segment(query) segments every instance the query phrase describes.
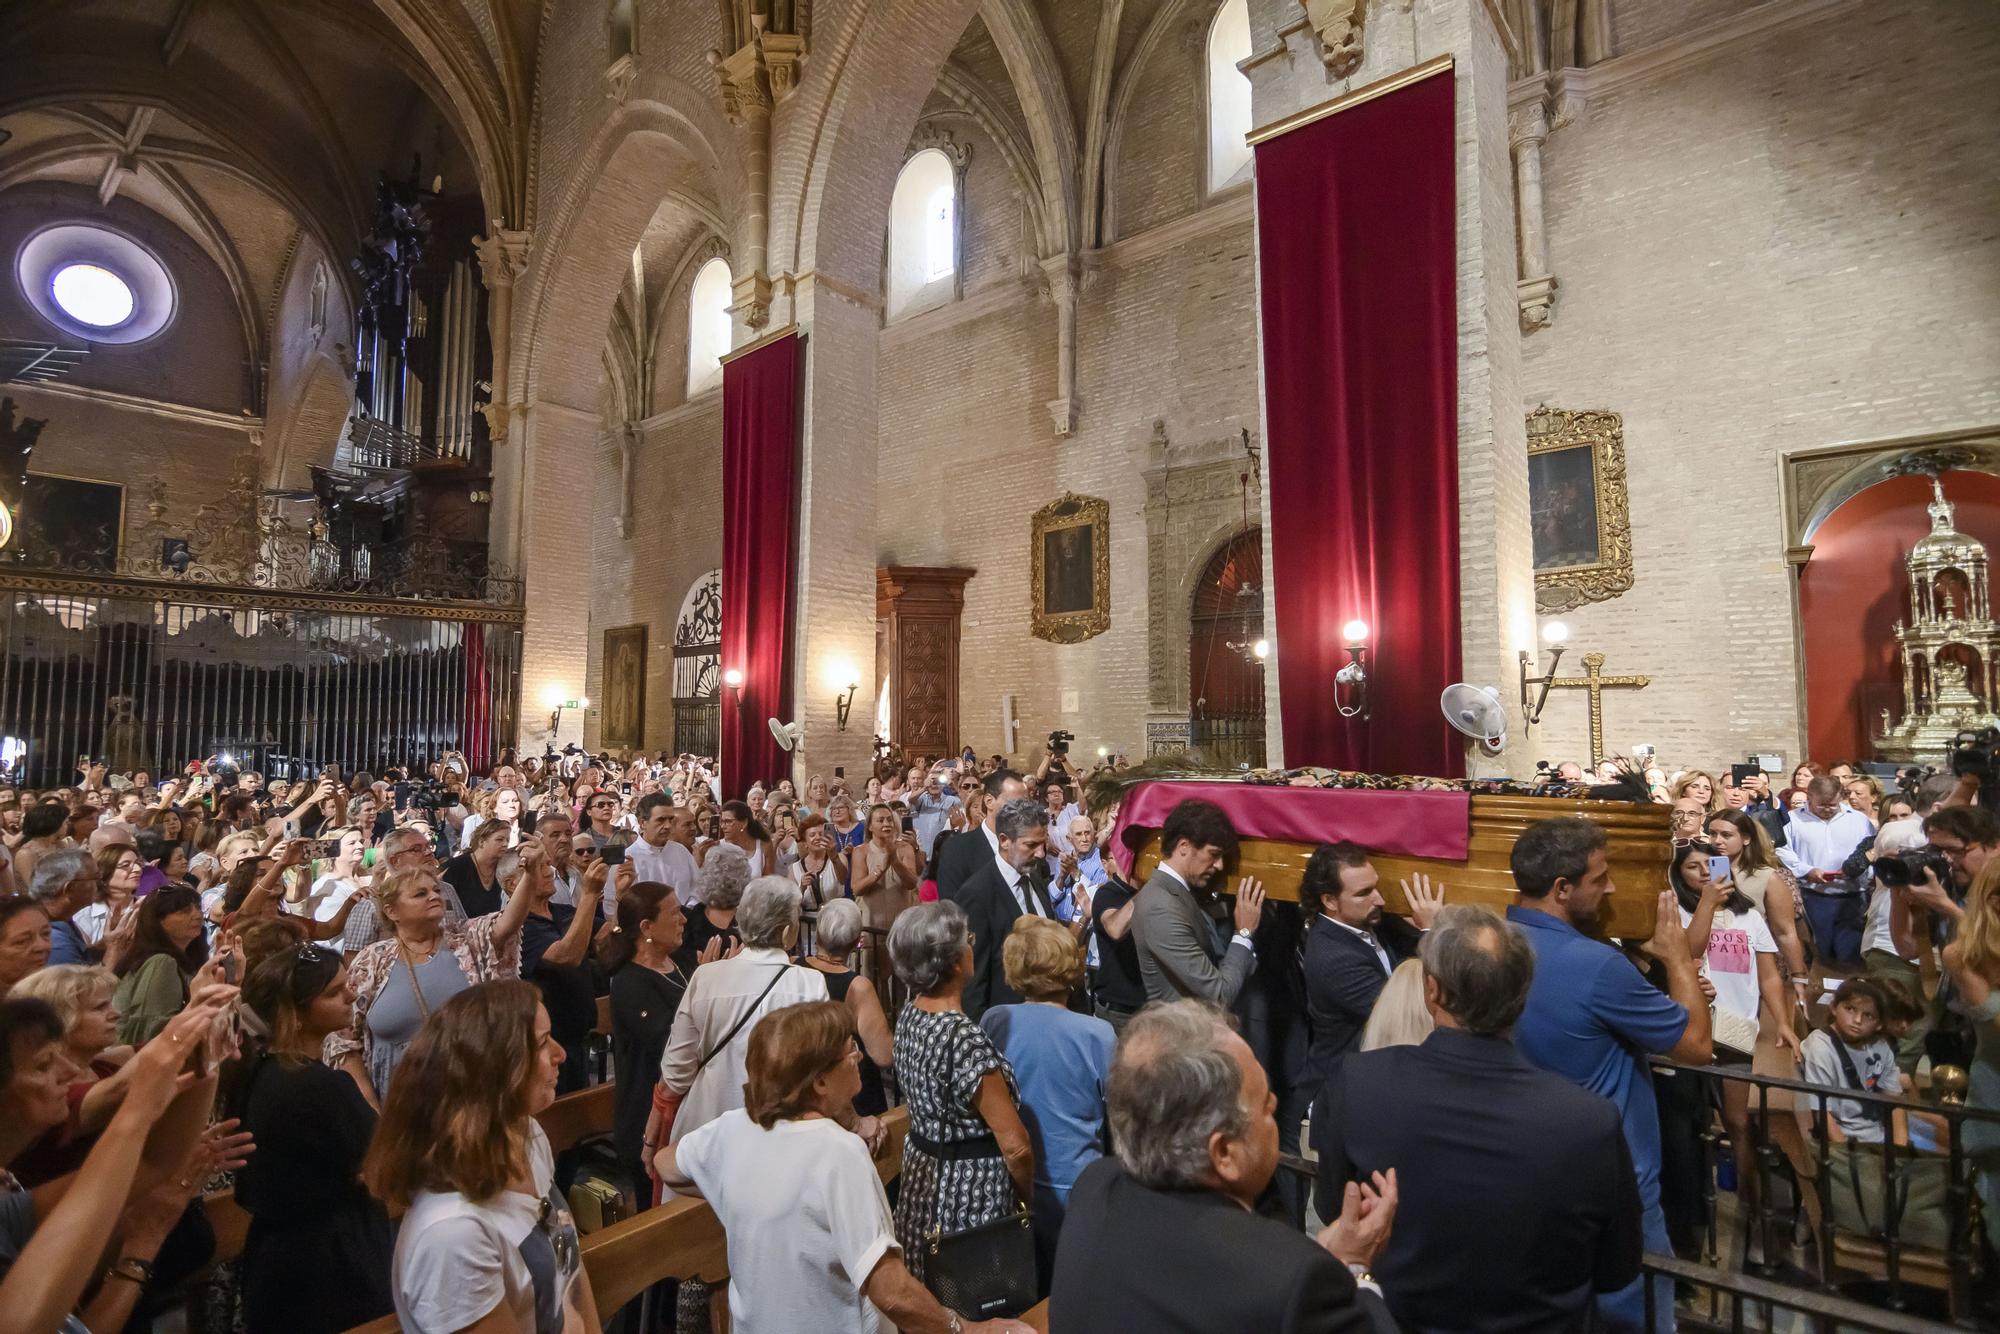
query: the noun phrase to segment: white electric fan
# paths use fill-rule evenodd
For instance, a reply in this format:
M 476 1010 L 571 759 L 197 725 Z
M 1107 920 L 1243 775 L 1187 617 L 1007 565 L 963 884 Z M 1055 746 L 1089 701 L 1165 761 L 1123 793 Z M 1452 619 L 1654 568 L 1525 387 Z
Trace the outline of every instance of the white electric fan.
M 794 751 L 802 742 L 804 733 L 803 725 L 798 722 L 783 723 L 775 717 L 767 720 L 771 731 L 778 745 L 786 752 Z
M 1477 741 L 1483 754 L 1498 755 L 1506 745 L 1506 718 L 1497 687 L 1456 683 L 1442 691 L 1440 702 L 1444 715 L 1455 729 Z

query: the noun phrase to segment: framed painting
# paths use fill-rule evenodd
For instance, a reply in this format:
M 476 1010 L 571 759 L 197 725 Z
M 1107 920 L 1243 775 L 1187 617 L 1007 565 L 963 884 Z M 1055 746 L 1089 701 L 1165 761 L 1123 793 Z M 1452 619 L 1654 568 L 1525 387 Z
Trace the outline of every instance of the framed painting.
M 124 487 L 120 484 L 61 475 L 29 472 L 16 522 L 15 545 L 23 565 L 69 571 L 107 574 L 116 572 L 121 557 L 124 520 Z
M 648 625 L 639 624 L 605 630 L 603 644 L 603 694 L 600 744 L 606 748 L 641 748 L 644 743 L 643 736 L 648 639 Z
M 1068 493 L 1034 513 L 1031 536 L 1032 632 L 1036 638 L 1058 643 L 1078 643 L 1102 633 L 1109 625 L 1109 505 L 1105 500 Z
M 1603 411 L 1568 411 L 1541 406 L 1527 417 L 1527 433 L 1531 526 L 1538 611 L 1558 612 L 1618 596 L 1633 587 L 1633 565 L 1622 420 L 1618 413 Z

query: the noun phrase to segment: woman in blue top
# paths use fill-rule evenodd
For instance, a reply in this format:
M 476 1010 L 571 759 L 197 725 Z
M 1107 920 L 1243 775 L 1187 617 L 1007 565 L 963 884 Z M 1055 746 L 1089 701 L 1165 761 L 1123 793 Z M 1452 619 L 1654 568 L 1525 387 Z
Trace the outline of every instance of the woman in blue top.
M 1085 974 L 1083 954 L 1065 926 L 1045 918 L 1026 914 L 1017 920 L 1002 947 L 1002 964 L 1007 984 L 1026 998 L 1025 1003 L 992 1007 L 982 1017 L 981 1026 L 1013 1067 L 1019 1087 L 1021 1114 L 1034 1148 L 1035 1182 L 1032 1210 L 1042 1291 L 1048 1290 L 1055 1248 L 1071 1188 L 1081 1171 L 1106 1151 L 1106 1088 L 1117 1036 L 1108 1022 L 1067 1009 L 1068 999 Z

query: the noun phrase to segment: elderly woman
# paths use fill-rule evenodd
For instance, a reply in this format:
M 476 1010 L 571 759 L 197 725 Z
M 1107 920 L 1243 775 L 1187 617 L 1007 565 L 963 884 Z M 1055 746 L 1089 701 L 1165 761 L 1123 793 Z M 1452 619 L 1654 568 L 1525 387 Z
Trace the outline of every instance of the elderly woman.
M 861 1091 L 856 1097 L 855 1111 L 877 1116 L 888 1109 L 881 1071 L 893 1061 L 893 1037 L 877 991 L 871 980 L 858 974 L 850 962 L 861 940 L 863 923 L 860 909 L 853 900 L 836 899 L 818 911 L 813 951 L 802 962 L 823 974 L 830 998 L 848 1008 L 864 1050 L 860 1065 Z
M 241 1258 L 244 1311 L 248 1328 L 332 1334 L 386 1315 L 394 1308 L 388 1281 L 394 1232 L 385 1210 L 362 1186 L 358 1175 L 375 1130 L 377 1115 L 353 1081 L 320 1061 L 326 1037 L 350 1024 L 352 1008 L 341 953 L 330 946 L 309 944 L 267 957 L 247 973 L 241 996 L 269 1038 L 236 1072 L 230 1107 L 256 1141 L 257 1151 L 236 1178 L 236 1199 L 252 1216 Z
M 1001 951 L 1006 983 L 1025 998 L 1024 1003 L 992 1007 L 981 1017 L 980 1026 L 1012 1067 L 1020 1089 L 1020 1116 L 1029 1133 L 1036 1172 L 1032 1208 L 1042 1289 L 1046 1292 L 1052 1273 L 1056 1242 L 1070 1190 L 1082 1170 L 1105 1153 L 1106 1089 L 1117 1037 L 1109 1022 L 1068 1010 L 1068 999 L 1084 977 L 1084 954 L 1066 927 L 1048 919 L 1025 915 L 1017 919 Z
M 518 980 L 500 980 L 459 993 L 441 1007 L 410 1046 L 404 1072 L 393 1084 L 362 1173 L 371 1192 L 401 1217 L 391 1271 L 397 1327 L 412 1334 L 476 1331 L 481 1334 L 597 1334 L 600 1326 L 571 1214 L 556 1184 L 552 1147 L 535 1117 L 552 1103 L 563 1055 L 534 986 Z
M 101 966 L 65 964 L 42 969 L 17 984 L 8 995 L 44 1001 L 63 1024 L 63 1053 L 74 1071 L 69 1086 L 70 1121 L 40 1139 L 10 1166 L 23 1183 L 33 1187 L 78 1169 L 124 1097 L 126 1080 L 120 1076 L 134 1052 L 130 1046 L 117 1044 L 118 1013 L 114 999 L 118 978 Z
M 645 1138 L 649 1149 L 681 1136 L 741 1103 L 749 1031 L 760 1016 L 798 1001 L 828 999 L 828 988 L 821 972 L 792 964 L 788 955 L 799 934 L 800 902 L 797 887 L 780 876 L 759 877 L 741 891 L 734 921 L 743 941 L 740 952 L 694 970 L 678 1010 L 660 1066 L 661 1104 L 648 1122 Z M 664 1113 L 669 1106 L 678 1110 L 669 1123 Z
M 742 1106 L 749 1036 L 761 1016 L 798 1002 L 827 1000 L 826 982 L 818 971 L 792 964 L 787 955 L 798 939 L 801 914 L 798 887 L 782 876 L 767 876 L 748 883 L 735 906 L 735 924 L 742 942 L 740 951 L 694 969 L 671 1029 L 643 1139 L 645 1159 L 650 1164 L 662 1143 L 673 1143 L 727 1111 Z M 704 1284 L 683 1281 L 677 1302 L 684 1328 L 697 1320 L 709 1296 Z M 877 1143 L 883 1131 L 871 1117 L 863 1126 Z M 704 874 L 720 860 L 712 856 L 702 869 Z M 729 862 L 744 860 L 732 848 Z
M 735 947 L 741 939 L 736 920 L 739 902 L 752 878 L 747 858 L 733 845 L 716 845 L 696 872 L 696 893 L 700 903 L 683 909 L 686 920 L 682 940 L 673 957 L 685 972 L 692 973 L 698 964 L 718 958 Z
M 826 812 L 829 834 L 837 848 L 847 853 L 860 846 L 867 836 L 866 824 L 857 815 L 854 801 L 844 790 L 836 789 L 829 800 Z
M 882 1315 L 900 1329 L 926 1331 L 1025 1331 L 1028 1327 L 1012 1320 L 966 1323 L 944 1308 L 914 1277 L 900 1255 L 888 1202 L 864 1142 L 844 1129 L 860 1086 L 858 1043 L 851 1014 L 839 1003 L 821 1002 L 780 1008 L 756 1026 L 747 1047 L 745 1102 L 659 1152 L 657 1171 L 674 1190 L 706 1198 L 721 1221 L 728 1244 L 730 1313 L 735 1326 L 747 1330 L 809 1330 L 821 1334 L 875 1334 Z
M 986 1033 L 965 1014 L 960 999 L 974 968 L 972 943 L 964 911 L 949 901 L 912 906 L 898 918 L 888 937 L 895 973 L 914 996 L 899 1018 L 894 1042 L 895 1064 L 910 1116 L 902 1179 L 896 1208 L 897 1232 L 913 1272 L 924 1278 L 924 1244 L 934 1233 L 952 1234 L 994 1221 L 1023 1207 L 1033 1196 L 1034 1157 L 1030 1138 L 1017 1109 L 1018 1092 L 1013 1071 Z
M 453 996 L 482 982 L 519 976 L 521 931 L 531 903 L 529 894 L 513 894 L 502 911 L 469 919 L 461 926 L 448 922 L 436 869 L 425 867 L 390 871 L 374 886 L 374 905 L 391 934 L 353 954 L 349 973 L 354 1002 L 350 1025 L 325 1039 L 325 1063 L 348 1072 L 373 1106 L 380 1107 L 398 1063 L 427 1018 Z M 532 844 L 523 852 L 523 863 L 540 858 L 539 846 Z

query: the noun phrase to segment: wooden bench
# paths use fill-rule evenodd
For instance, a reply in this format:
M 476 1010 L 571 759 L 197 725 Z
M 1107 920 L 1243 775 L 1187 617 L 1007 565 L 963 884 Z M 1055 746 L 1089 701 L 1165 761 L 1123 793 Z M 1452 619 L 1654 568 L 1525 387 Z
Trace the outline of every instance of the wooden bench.
M 727 1246 L 720 1222 L 706 1201 L 683 1196 L 582 1238 L 582 1257 L 600 1315 L 606 1317 L 630 1303 L 655 1283 L 670 1279 L 695 1279 L 713 1285 L 727 1281 Z M 876 1164 L 885 1183 L 900 1173 L 908 1121 L 907 1108 L 894 1108 L 883 1117 L 890 1138 Z M 355 1329 L 348 1334 L 396 1334 L 396 1320 L 392 1316 Z M 1028 1322 L 1040 1331 L 1046 1324 L 1036 1324 L 1031 1311 Z

